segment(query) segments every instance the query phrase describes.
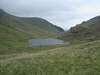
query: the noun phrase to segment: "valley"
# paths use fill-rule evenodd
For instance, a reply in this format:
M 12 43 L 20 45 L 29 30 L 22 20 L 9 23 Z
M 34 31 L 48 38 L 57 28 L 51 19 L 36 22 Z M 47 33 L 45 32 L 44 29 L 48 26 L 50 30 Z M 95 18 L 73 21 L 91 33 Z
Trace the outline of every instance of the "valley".
M 0 10 L 0 75 L 100 75 L 100 30 L 100 16 L 95 17 L 85 22 L 83 22 L 80 24 L 79 24 L 67 31 L 65 31 L 61 28 L 52 24 L 46 20 L 43 19 L 38 17 L 31 17 L 33 18 L 25 17 L 19 17 L 11 15 L 8 13 L 2 10 Z M 29 45 L 30 43 L 30 47 Z

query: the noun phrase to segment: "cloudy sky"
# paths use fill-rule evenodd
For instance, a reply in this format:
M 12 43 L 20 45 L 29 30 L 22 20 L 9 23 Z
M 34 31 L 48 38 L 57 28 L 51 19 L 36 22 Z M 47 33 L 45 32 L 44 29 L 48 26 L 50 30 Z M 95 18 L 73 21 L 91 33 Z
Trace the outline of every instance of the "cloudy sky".
M 41 17 L 48 20 L 49 21 L 54 24 L 62 27 L 67 30 L 68 29 L 71 27 L 76 25 L 77 24 L 82 23 L 80 22 L 85 21 L 93 17 L 100 15 L 100 0 L 0 0 L 0 8 L 1 8 L 10 13 L 17 16 L 26 17 Z

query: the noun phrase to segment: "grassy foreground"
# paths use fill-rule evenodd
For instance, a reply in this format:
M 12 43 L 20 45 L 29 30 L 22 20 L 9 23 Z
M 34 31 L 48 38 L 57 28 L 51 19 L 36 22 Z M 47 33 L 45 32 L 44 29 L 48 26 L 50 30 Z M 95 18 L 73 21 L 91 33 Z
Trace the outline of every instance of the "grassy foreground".
M 52 49 L 48 50 L 44 50 L 36 52 L 25 52 L 18 54 L 16 52 L 16 55 L 11 54 L 9 55 L 5 54 L 7 55 L 0 55 L 0 57 L 4 57 L 4 59 L 0 59 L 0 75 L 100 75 L 100 41 L 93 41 L 95 42 L 84 43 L 84 44 L 68 46 Z

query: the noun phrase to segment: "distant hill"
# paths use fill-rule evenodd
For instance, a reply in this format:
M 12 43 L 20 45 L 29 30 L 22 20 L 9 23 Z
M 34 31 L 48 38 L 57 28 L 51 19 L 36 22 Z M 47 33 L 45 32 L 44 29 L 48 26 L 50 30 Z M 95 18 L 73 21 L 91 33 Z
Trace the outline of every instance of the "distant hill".
M 74 27 L 73 27 L 68 31 L 63 33 L 59 38 L 65 40 L 69 40 L 73 42 L 81 41 L 86 40 L 90 41 L 98 39 L 100 39 L 100 16 L 96 16 L 98 17 L 95 17 L 87 21 L 82 22 L 82 23 Z
M 63 29 L 54 25 L 47 21 L 41 18 L 35 17 L 32 18 L 28 17 L 17 17 L 9 14 L 3 10 L 0 9 L 0 42 L 2 41 L 3 43 L 2 44 L 4 43 L 5 45 L 4 41 L 6 42 L 6 46 L 7 44 L 8 46 L 7 41 L 15 41 L 13 42 L 18 41 L 22 42 L 20 41 L 26 41 L 31 38 L 43 38 L 55 36 L 61 32 L 63 32 Z

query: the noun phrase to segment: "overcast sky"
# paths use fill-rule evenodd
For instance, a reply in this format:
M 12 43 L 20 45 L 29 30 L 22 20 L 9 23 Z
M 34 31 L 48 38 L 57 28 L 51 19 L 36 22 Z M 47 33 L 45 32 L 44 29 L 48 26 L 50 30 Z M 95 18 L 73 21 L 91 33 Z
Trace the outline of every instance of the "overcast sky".
M 85 21 L 93 17 L 100 15 L 100 0 L 0 0 L 0 8 L 1 8 L 10 13 L 17 16 L 26 17 L 40 17 L 46 19 L 52 23 L 59 26 L 63 27 L 65 29 L 69 29 L 71 27 L 76 25 L 77 24 L 82 23 L 80 22 Z

